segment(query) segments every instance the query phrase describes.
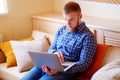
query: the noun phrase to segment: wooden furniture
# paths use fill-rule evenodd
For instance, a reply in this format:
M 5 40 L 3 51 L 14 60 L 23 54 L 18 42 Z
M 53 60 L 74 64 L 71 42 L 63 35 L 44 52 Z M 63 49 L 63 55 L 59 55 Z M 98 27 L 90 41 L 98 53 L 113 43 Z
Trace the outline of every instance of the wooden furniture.
M 82 21 L 83 19 L 86 23 L 87 27 L 91 28 L 90 29 L 95 35 L 97 39 L 97 42 L 101 44 L 105 44 L 107 45 L 120 47 L 120 23 L 119 25 L 120 21 L 120 20 L 115 20 L 107 19 L 99 18 L 88 16 L 83 16 L 83 17 Z M 52 34 L 55 34 L 58 28 L 63 25 L 65 24 L 64 21 L 62 14 L 63 13 L 44 13 L 42 14 L 38 14 L 31 16 L 33 24 L 33 28 L 34 30 L 38 30 Z

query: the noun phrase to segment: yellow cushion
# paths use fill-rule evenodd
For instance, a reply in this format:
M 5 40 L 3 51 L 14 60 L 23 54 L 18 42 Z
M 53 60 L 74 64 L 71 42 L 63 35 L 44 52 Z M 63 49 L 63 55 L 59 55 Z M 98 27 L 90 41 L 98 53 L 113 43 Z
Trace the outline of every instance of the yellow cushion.
M 33 40 L 35 39 L 31 36 L 20 40 L 18 41 L 25 41 L 30 40 L 28 41 Z
M 7 42 L 2 42 L 1 44 L 1 48 L 4 53 L 6 57 L 6 65 L 7 63 L 6 67 L 10 67 L 18 65 L 17 64 L 16 59 L 13 52 L 10 42 L 11 41 L 5 41 Z M 33 37 L 32 36 L 21 40 L 19 41 L 22 41 L 33 40 Z

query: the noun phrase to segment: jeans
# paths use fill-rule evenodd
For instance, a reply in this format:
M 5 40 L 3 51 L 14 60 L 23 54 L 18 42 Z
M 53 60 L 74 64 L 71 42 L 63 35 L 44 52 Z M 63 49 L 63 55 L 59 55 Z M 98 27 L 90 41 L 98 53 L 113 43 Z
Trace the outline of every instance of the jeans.
M 53 75 L 49 75 L 43 72 L 41 68 L 35 67 L 33 67 L 27 74 L 20 79 L 21 80 L 75 80 L 75 75 L 71 74 L 67 74 L 60 72 L 56 73 L 58 74 Z

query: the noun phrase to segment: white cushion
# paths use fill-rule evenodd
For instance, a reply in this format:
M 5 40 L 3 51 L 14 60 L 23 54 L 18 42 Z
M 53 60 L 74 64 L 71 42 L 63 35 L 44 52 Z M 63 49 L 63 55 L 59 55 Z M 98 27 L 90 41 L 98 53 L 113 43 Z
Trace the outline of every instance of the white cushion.
M 116 59 L 112 61 L 104 66 L 100 69 L 92 76 L 91 80 L 120 80 L 120 59 Z
M 47 52 L 49 47 L 48 43 L 45 36 L 44 37 L 42 36 L 38 36 L 40 37 L 39 40 L 27 41 L 20 42 L 18 41 L 10 41 L 13 51 L 15 55 L 17 61 L 17 65 L 19 72 L 21 72 L 31 69 L 33 67 L 33 63 L 28 53 L 28 51 L 39 52 Z
M 34 39 L 35 40 L 41 40 L 42 37 L 39 36 L 44 36 L 46 35 L 42 34 L 42 32 L 35 30 L 33 30 L 32 35 L 32 36 Z
M 47 33 L 36 30 L 33 30 L 32 35 L 35 40 L 39 40 L 41 38 L 38 36 L 43 36 L 43 35 L 47 37 L 47 40 L 49 44 L 50 46 L 51 44 L 52 43 L 54 39 L 54 35 L 52 34 Z

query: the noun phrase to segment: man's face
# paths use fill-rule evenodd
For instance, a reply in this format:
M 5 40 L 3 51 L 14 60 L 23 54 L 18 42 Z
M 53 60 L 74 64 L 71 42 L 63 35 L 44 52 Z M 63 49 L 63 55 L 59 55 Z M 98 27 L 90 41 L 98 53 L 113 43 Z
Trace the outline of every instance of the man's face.
M 66 15 L 63 11 L 63 14 L 65 21 L 67 27 L 70 32 L 74 32 L 80 23 L 80 20 L 82 16 L 80 13 L 76 12 L 71 12 L 67 14 Z

